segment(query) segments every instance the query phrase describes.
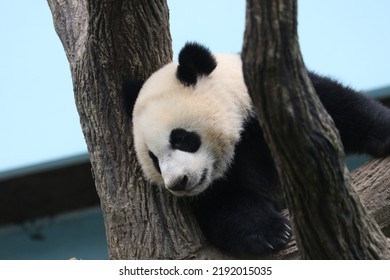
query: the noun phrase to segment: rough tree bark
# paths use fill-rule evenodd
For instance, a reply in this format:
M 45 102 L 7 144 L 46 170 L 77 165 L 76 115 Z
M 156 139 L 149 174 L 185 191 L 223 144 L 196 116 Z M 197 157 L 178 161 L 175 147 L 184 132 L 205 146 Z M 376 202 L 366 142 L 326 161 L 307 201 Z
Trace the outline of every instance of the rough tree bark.
M 152 1 L 144 0 L 48 0 L 56 31 L 63 45 L 70 64 L 76 104 L 89 153 L 96 187 L 100 198 L 105 224 L 110 259 L 173 259 L 224 258 L 223 254 L 209 246 L 203 246 L 206 242 L 185 202 L 177 199 L 164 190 L 152 187 L 144 180 L 134 152 L 131 134 L 131 123 L 122 108 L 120 93 L 123 81 L 130 78 L 144 79 L 161 66 L 171 61 L 172 54 L 169 27 L 169 11 L 165 0 Z
M 389 242 L 376 223 L 366 212 L 352 188 L 350 178 L 344 162 L 344 155 L 338 134 L 331 119 L 320 102 L 308 77 L 300 52 L 297 33 L 297 1 L 275 0 L 247 0 L 247 13 L 246 30 L 242 55 L 245 79 L 278 170 L 290 214 L 292 218 L 296 240 L 303 258 L 312 259 L 377 259 L 390 258 Z
M 219 259 L 232 258 L 211 247 L 203 237 L 184 200 L 178 200 L 165 191 L 151 187 L 144 180 L 134 154 L 131 133 L 131 123 L 125 115 L 119 95 L 123 80 L 130 78 L 145 78 L 162 65 L 170 61 L 172 55 L 169 28 L 169 15 L 166 0 L 151 1 L 145 0 L 48 0 L 52 13 L 56 31 L 62 42 L 69 62 L 73 80 L 75 100 L 80 117 L 80 121 L 89 151 L 97 190 L 100 197 L 105 223 L 110 259 Z M 296 248 L 292 247 L 276 257 L 282 258 L 297 258 Z M 389 225 L 389 215 L 382 218 L 384 224 Z

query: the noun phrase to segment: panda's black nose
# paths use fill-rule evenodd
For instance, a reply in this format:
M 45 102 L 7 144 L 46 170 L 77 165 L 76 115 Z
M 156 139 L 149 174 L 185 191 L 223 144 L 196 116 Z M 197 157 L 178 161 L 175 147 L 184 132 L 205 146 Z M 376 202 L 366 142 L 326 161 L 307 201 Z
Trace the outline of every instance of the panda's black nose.
M 188 182 L 188 178 L 185 174 L 183 177 L 179 178 L 173 182 L 170 186 L 167 186 L 168 189 L 172 191 L 184 191 L 186 189 Z

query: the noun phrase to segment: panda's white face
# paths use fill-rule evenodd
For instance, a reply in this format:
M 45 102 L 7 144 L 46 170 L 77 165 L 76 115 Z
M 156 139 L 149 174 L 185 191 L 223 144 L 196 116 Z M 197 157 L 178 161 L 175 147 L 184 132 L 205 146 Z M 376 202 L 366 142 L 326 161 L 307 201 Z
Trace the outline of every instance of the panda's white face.
M 152 149 L 149 149 L 148 153 L 153 162 L 154 168 L 159 172 L 165 187 L 174 194 L 178 196 L 193 196 L 205 190 L 210 184 L 213 179 L 214 168 L 213 167 L 216 156 L 211 156 L 213 152 L 206 147 L 206 145 L 202 145 L 202 141 L 200 135 L 195 132 L 186 130 L 182 128 L 174 128 L 169 135 L 169 141 L 165 142 L 161 141 L 155 144 L 151 143 Z
M 195 85 L 187 85 L 178 80 L 177 75 L 178 62 L 174 62 L 167 65 L 152 75 L 145 83 L 140 92 L 133 110 L 133 125 L 134 143 L 137 156 L 145 175 L 151 182 L 164 187 L 177 196 L 193 196 L 202 192 L 211 185 L 214 180 L 223 177 L 234 157 L 235 146 L 239 140 L 245 118 L 252 112 L 251 104 L 241 73 L 241 62 L 239 57 L 235 55 L 216 56 L 218 66 L 208 75 L 198 77 Z

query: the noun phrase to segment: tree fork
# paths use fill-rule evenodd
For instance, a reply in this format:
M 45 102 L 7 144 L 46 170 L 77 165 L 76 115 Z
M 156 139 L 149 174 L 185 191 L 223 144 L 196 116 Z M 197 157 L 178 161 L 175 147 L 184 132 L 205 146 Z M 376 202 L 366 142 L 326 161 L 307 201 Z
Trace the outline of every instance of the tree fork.
M 76 103 L 91 159 L 96 187 L 99 194 L 105 222 L 110 259 L 224 259 L 233 257 L 222 253 L 210 246 L 203 237 L 185 202 L 172 197 L 167 191 L 153 188 L 144 181 L 134 154 L 131 133 L 131 123 L 122 109 L 119 94 L 123 80 L 130 78 L 146 78 L 162 65 L 170 61 L 172 57 L 168 9 L 165 1 L 129 0 L 48 0 L 52 13 L 56 31 L 62 42 L 69 62 L 72 75 Z M 383 206 L 369 208 L 374 214 L 379 213 L 379 222 L 385 226 L 390 224 L 389 211 L 380 211 L 389 208 L 389 201 L 383 201 Z M 269 256 L 279 258 L 298 258 L 296 247 L 291 247 L 276 256 Z M 359 174 L 358 182 L 371 180 L 364 170 L 371 170 L 370 165 Z M 390 161 L 381 162 L 374 171 L 389 170 Z M 368 197 L 376 190 L 364 187 L 362 193 Z M 382 172 L 380 178 L 388 183 L 389 174 Z M 385 186 L 378 181 L 375 187 Z

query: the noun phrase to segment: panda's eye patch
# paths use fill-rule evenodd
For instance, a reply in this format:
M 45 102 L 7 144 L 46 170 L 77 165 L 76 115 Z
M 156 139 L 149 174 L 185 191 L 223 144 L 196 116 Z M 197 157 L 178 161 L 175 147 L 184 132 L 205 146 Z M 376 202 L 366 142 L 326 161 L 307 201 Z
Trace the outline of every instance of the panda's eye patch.
M 194 153 L 198 150 L 201 145 L 201 140 L 200 136 L 196 133 L 194 132 L 190 132 L 184 129 L 180 128 L 176 128 L 171 131 L 170 138 L 170 143 L 172 148 L 180 150 L 186 152 Z
M 152 159 L 154 167 L 155 167 L 157 171 L 161 174 L 161 170 L 159 164 L 158 158 L 149 150 L 149 157 Z

